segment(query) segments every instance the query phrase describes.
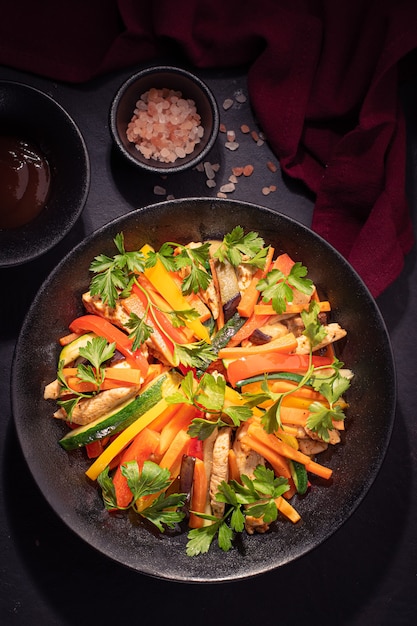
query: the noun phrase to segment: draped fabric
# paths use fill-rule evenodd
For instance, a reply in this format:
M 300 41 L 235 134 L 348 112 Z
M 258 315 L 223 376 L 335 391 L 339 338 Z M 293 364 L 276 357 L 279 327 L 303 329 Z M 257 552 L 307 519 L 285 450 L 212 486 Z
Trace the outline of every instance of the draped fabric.
M 0 24 L 0 64 L 69 83 L 82 83 L 106 73 L 171 55 L 197 68 L 222 68 L 247 67 L 249 96 L 256 116 L 286 174 L 305 183 L 316 196 L 312 228 L 340 251 L 354 266 L 376 297 L 401 273 L 405 256 L 413 244 L 412 222 L 405 192 L 405 168 L 406 154 L 405 123 L 399 97 L 400 80 L 405 71 L 415 76 L 417 39 L 417 3 L 413 0 L 224 0 L 158 0 L 145 2 L 137 0 L 71 0 L 32 2 L 21 0 L 2 9 Z

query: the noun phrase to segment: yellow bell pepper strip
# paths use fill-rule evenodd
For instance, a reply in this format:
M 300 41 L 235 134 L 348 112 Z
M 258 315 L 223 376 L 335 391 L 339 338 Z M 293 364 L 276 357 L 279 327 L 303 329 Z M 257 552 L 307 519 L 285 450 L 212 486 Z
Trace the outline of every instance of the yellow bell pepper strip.
M 145 428 L 169 406 L 165 399 L 161 399 L 160 401 L 124 430 L 107 446 L 103 452 L 88 469 L 86 472 L 87 477 L 92 480 L 96 480 L 100 474 L 121 451 Z
M 91 331 L 104 338 L 111 343 L 115 343 L 118 351 L 125 356 L 126 360 L 134 367 L 139 368 L 145 377 L 148 370 L 149 364 L 147 360 L 139 350 L 132 351 L 132 340 L 123 331 L 119 329 L 107 320 L 96 315 L 87 314 L 72 321 L 69 327 L 72 332 Z
M 144 274 L 153 285 L 161 294 L 169 304 L 173 310 L 186 310 L 190 309 L 189 303 L 183 295 L 180 289 L 169 273 L 159 259 L 153 267 L 145 269 Z M 210 343 L 211 341 L 207 328 L 198 320 L 185 321 L 186 326 L 191 329 L 198 338 Z M 144 245 L 141 250 L 145 257 L 153 250 L 149 245 Z

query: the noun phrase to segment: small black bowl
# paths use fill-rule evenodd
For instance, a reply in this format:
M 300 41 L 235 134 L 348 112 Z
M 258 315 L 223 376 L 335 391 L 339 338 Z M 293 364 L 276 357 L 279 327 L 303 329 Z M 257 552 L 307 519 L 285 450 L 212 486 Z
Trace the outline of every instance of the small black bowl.
M 8 135 L 27 141 L 36 146 L 40 153 L 48 162 L 50 170 L 50 190 L 45 207 L 33 220 L 17 228 L 9 229 L 0 229 L 0 267 L 8 267 L 23 264 L 47 252 L 65 237 L 81 214 L 87 198 L 90 181 L 90 168 L 87 150 L 84 140 L 78 128 L 73 120 L 60 104 L 43 92 L 35 88 L 18 82 L 8 81 L 0 81 L 0 136 Z
M 137 166 L 150 172 L 162 174 L 177 173 L 192 168 L 204 159 L 215 143 L 219 129 L 219 113 L 217 103 L 214 96 L 206 84 L 194 74 L 182 68 L 169 66 L 154 66 L 143 69 L 129 78 L 118 90 L 112 102 L 110 112 L 110 129 L 114 142 L 123 155 L 131 162 Z M 181 92 L 183 98 L 193 100 L 196 106 L 197 112 L 200 116 L 204 134 L 201 140 L 196 146 L 192 153 L 171 163 L 166 163 L 152 158 L 148 159 L 140 153 L 133 143 L 128 140 L 126 133 L 127 127 L 133 115 L 136 104 L 140 97 L 151 88 L 161 89 L 166 88 Z

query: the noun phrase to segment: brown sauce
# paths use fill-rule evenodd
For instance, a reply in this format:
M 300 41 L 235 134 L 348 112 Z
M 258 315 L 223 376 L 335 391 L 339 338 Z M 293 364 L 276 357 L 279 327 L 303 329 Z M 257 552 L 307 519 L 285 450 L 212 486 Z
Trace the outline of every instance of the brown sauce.
M 50 170 L 48 162 L 35 145 L 28 141 L 13 136 L 0 136 L 0 229 L 12 229 L 22 226 L 35 218 L 46 205 L 50 188 Z

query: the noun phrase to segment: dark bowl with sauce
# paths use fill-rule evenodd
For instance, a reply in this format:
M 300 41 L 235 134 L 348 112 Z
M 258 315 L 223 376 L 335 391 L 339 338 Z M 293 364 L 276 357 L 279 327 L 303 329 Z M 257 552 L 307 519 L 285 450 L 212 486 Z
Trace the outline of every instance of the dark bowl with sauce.
M 88 194 L 90 179 L 89 158 L 84 140 L 74 121 L 59 103 L 45 93 L 33 87 L 13 81 L 0 81 L 0 267 L 15 266 L 29 261 L 47 252 L 63 239 L 78 219 L 84 207 Z

